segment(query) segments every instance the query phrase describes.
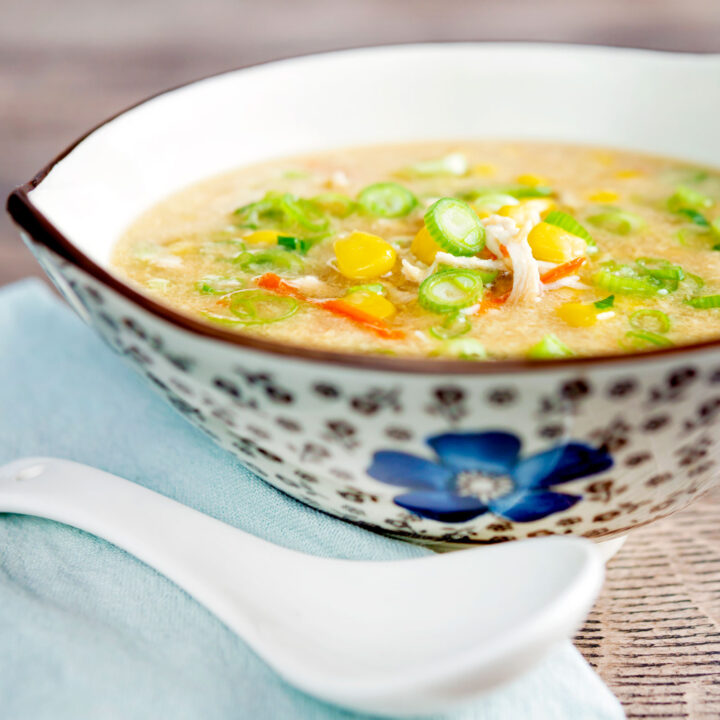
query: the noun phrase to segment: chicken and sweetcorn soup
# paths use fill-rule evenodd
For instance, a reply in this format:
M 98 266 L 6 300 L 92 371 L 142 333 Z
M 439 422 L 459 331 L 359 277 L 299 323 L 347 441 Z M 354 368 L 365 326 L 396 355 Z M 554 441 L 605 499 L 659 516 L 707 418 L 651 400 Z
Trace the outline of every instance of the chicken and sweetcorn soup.
M 149 293 L 187 313 L 236 331 L 286 343 L 349 352 L 486 360 L 523 357 L 537 359 L 641 351 L 720 337 L 720 173 L 658 157 L 558 144 L 465 142 L 433 143 L 354 149 L 266 163 L 206 180 L 161 202 L 132 225 L 115 249 L 114 266 Z

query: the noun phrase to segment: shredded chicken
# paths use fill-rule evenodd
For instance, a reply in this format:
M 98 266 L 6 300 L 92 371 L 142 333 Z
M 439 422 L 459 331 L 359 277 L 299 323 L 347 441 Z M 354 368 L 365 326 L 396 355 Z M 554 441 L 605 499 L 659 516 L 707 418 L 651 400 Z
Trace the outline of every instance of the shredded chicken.
M 500 245 L 506 245 L 514 237 L 518 234 L 518 227 L 515 221 L 511 218 L 493 214 L 481 220 L 486 232 L 486 246 L 497 258 L 503 258 Z
M 328 182 L 329 187 L 340 188 L 346 188 L 349 184 L 349 179 L 346 173 L 342 170 L 337 170 L 332 173 Z
M 503 269 L 505 266 L 503 262 L 498 260 L 484 259 L 476 257 L 457 256 L 441 251 L 436 254 L 435 260 L 432 267 L 436 269 L 438 265 L 445 265 L 459 268 L 488 270 Z
M 401 271 L 403 275 L 408 281 L 420 284 L 428 275 L 428 271 L 414 265 L 405 259 L 402 259 L 401 266 Z
M 532 217 L 523 225 L 519 233 L 509 240 L 506 245 L 512 265 L 513 275 L 513 286 L 508 300 L 508 304 L 518 304 L 538 300 L 543 290 L 538 264 L 533 255 L 527 239 L 530 232 L 534 226 L 540 222 L 540 213 L 533 213 Z

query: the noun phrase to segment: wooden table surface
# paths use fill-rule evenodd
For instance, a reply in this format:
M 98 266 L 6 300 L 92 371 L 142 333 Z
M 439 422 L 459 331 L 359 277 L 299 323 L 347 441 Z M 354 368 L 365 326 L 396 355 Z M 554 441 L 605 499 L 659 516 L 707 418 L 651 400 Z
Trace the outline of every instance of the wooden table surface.
M 124 0 L 35 0 L 4 4 L 0 26 L 0 195 L 5 196 L 89 127 L 148 94 L 204 75 L 269 59 L 314 51 L 393 42 L 445 40 L 536 40 L 604 44 L 704 52 L 720 52 L 720 0 L 394 0 L 172 0 Z M 624 548 L 609 565 L 606 585 L 593 613 L 577 637 L 577 645 L 624 704 L 628 717 L 660 720 L 720 718 L 720 492 L 714 492 L 688 510 L 631 535 Z M 39 272 L 4 213 L 0 218 L 0 285 Z

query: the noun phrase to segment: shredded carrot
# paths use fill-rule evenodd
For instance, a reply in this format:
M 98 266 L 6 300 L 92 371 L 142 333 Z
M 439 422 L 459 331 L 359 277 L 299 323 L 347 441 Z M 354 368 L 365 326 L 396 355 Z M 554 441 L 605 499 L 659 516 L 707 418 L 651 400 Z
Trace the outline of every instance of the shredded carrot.
M 335 300 L 329 300 L 318 303 L 320 307 L 334 314 L 348 318 L 358 323 L 371 330 L 381 337 L 391 339 L 402 339 L 406 335 L 401 331 L 392 329 L 383 321 L 367 313 L 340 299 Z
M 499 246 L 502 256 L 506 258 L 509 258 L 510 256 L 509 252 L 507 248 L 504 244 L 500 243 Z
M 383 321 L 358 309 L 350 304 L 338 299 L 334 300 L 321 300 L 308 297 L 297 288 L 283 280 L 274 273 L 266 273 L 256 280 L 257 287 L 282 295 L 291 296 L 299 300 L 310 303 L 333 314 L 347 318 L 367 329 L 375 332 L 378 336 L 389 339 L 401 339 L 405 337 L 405 332 L 393 329 Z
M 487 293 L 484 294 L 479 307 L 475 314 L 476 316 L 481 315 L 490 309 L 499 307 L 507 301 L 510 295 L 510 291 L 501 295 L 494 295 Z
M 577 257 L 544 273 L 540 278 L 542 283 L 549 284 L 573 274 L 583 265 L 586 260 L 586 257 Z

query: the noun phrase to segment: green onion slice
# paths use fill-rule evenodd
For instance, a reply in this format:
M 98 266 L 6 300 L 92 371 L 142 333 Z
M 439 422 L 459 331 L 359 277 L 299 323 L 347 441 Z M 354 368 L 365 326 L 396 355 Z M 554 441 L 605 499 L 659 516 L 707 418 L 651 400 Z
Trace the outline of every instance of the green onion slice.
M 467 174 L 469 166 L 467 159 L 462 153 L 452 153 L 435 160 L 421 161 L 398 171 L 397 175 L 405 177 L 415 178 L 445 176 L 454 176 L 459 177 Z
M 614 303 L 615 295 L 610 295 L 602 300 L 597 301 L 593 303 L 596 308 L 600 310 L 606 310 L 613 307 Z
M 653 346 L 658 347 L 670 347 L 675 344 L 663 335 L 650 331 L 628 331 L 625 336 L 626 341 L 620 341 L 621 348 L 635 351 Z
M 720 216 L 719 216 L 713 220 L 710 224 L 710 228 L 713 233 L 718 236 L 720 236 Z
M 435 202 L 427 211 L 425 215 L 425 224 L 430 235 L 443 250 L 457 256 L 474 256 L 485 247 L 485 231 L 476 212 L 465 202 L 454 198 L 444 197 Z
M 242 325 L 256 325 L 274 323 L 288 318 L 296 313 L 300 304 L 296 299 L 288 296 L 281 296 L 255 289 L 239 290 L 231 295 L 230 310 Z
M 571 357 L 575 354 L 569 347 L 553 334 L 549 334 L 541 338 L 543 339 L 528 350 L 528 358 L 538 360 Z
M 535 186 L 511 186 L 499 189 L 499 192 L 507 193 L 517 199 L 527 199 L 548 197 L 554 195 L 554 189 L 548 186 L 537 185 Z
M 202 294 L 222 295 L 232 291 L 243 287 L 244 283 L 242 280 L 234 278 L 214 275 L 204 276 L 200 281 L 195 283 L 195 289 Z
M 589 232 L 576 220 L 572 216 L 560 211 L 554 210 L 547 214 L 543 221 L 549 224 L 558 227 L 575 236 L 585 240 L 588 245 L 595 245 L 595 242 Z
M 468 199 L 474 200 L 474 205 L 478 208 L 485 211 L 493 213 L 501 209 L 502 207 L 516 205 L 518 204 L 518 200 L 511 195 L 501 193 L 491 192 L 486 194 L 482 194 L 476 197 L 468 196 Z
M 601 212 L 589 217 L 588 222 L 595 226 L 618 235 L 628 235 L 642 229 L 645 225 L 644 219 L 633 213 L 616 208 L 608 207 Z
M 256 229 L 264 225 L 280 229 L 284 231 L 293 231 L 299 229 L 316 233 L 324 232 L 330 223 L 321 208 L 310 200 L 299 198 L 293 194 L 287 193 L 268 192 L 262 200 L 241 207 L 234 211 L 240 227 Z
M 314 239 L 279 235 L 277 239 L 277 244 L 282 247 L 288 250 L 293 250 L 305 254 L 312 248 L 315 242 Z
M 720 307 L 720 295 L 708 295 L 691 298 L 685 301 L 689 306 L 699 309 L 707 309 Z
M 592 278 L 593 284 L 609 292 L 614 293 L 629 294 L 650 297 L 658 294 L 662 287 L 660 283 L 650 278 L 636 277 L 638 276 L 620 274 L 608 269 L 602 269 L 595 273 Z
M 629 319 L 631 326 L 637 330 L 643 331 L 648 330 L 658 333 L 663 334 L 668 332 L 671 326 L 671 321 L 669 316 L 665 313 L 656 309 L 641 309 L 631 314 Z M 654 325 L 654 327 L 648 327 L 648 321 L 650 321 L 650 325 Z
M 487 358 L 487 352 L 483 344 L 475 338 L 465 338 L 464 337 L 449 339 L 444 346 L 444 351 L 448 354 L 463 360 L 482 360 Z
M 329 214 L 339 218 L 345 218 L 357 210 L 358 206 L 356 202 L 347 196 L 339 193 L 323 193 L 312 198 L 311 201 L 322 210 Z
M 675 190 L 674 194 L 668 199 L 667 204 L 668 209 L 672 212 L 679 212 L 686 209 L 697 210 L 707 209 L 713 205 L 713 199 L 696 190 L 687 186 L 678 186 Z
M 417 204 L 417 200 L 414 194 L 404 187 L 396 183 L 390 182 L 380 182 L 368 186 L 361 191 L 358 197 L 358 201 L 365 211 L 375 216 L 388 218 L 403 217 L 409 214 Z
M 483 288 L 482 280 L 478 273 L 471 270 L 457 268 L 438 271 L 424 280 L 420 285 L 418 299 L 421 306 L 430 312 L 445 313 L 451 312 L 474 304 L 482 294 Z
M 471 328 L 471 323 L 468 317 L 462 313 L 456 312 L 447 315 L 442 323 L 431 327 L 429 331 L 431 335 L 438 339 L 445 340 L 459 337 L 467 333 Z
M 248 252 L 243 254 L 234 260 L 243 270 L 259 271 L 270 269 L 276 269 L 294 272 L 298 272 L 302 270 L 304 266 L 302 259 L 296 254 L 283 248 L 278 247 L 254 252 Z
M 676 213 L 689 219 L 694 224 L 702 228 L 710 229 L 710 224 L 703 214 L 691 208 L 682 208 Z

